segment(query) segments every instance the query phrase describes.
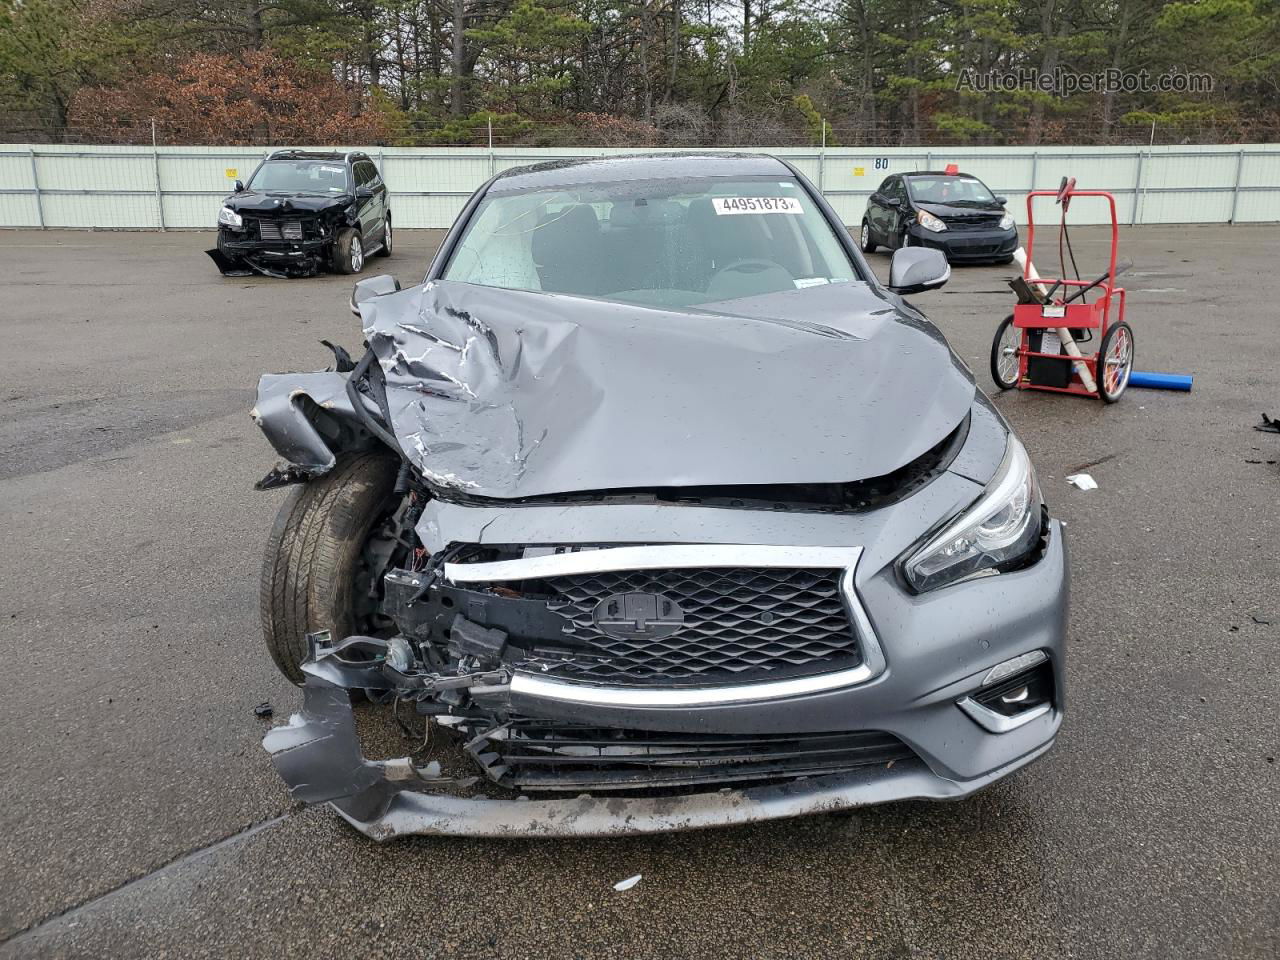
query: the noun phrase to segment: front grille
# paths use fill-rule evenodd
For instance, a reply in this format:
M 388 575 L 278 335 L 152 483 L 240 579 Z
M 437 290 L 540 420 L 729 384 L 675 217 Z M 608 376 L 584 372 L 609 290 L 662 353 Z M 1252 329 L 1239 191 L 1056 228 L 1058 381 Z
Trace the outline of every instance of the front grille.
M 843 772 L 862 767 L 892 764 L 914 758 L 914 753 L 895 736 L 878 731 L 784 734 L 698 734 L 609 729 L 549 720 L 514 718 L 502 727 L 478 733 L 472 730 L 459 731 L 471 737 L 467 748 L 489 777 L 502 784 L 523 789 L 560 790 L 619 790 L 756 781 Z
M 568 622 L 563 633 L 575 649 L 562 655 L 538 654 L 531 666 L 541 673 L 594 681 L 638 684 L 675 681 L 711 683 L 749 679 L 752 675 L 809 673 L 856 665 L 859 659 L 858 643 L 840 591 L 840 570 L 788 568 L 682 568 L 665 570 L 612 572 L 553 577 L 541 582 L 553 592 L 546 606 Z M 628 593 L 656 597 L 655 624 L 634 629 L 610 629 L 610 616 L 635 616 L 635 610 L 613 609 Z
M 299 219 L 285 219 L 281 220 L 269 219 L 259 219 L 258 223 L 259 237 L 262 241 L 292 241 L 304 239 L 304 228 L 303 221 Z
M 982 219 L 966 218 L 949 219 L 945 220 L 949 230 L 953 230 L 958 232 L 996 229 L 999 225 L 1000 217 Z

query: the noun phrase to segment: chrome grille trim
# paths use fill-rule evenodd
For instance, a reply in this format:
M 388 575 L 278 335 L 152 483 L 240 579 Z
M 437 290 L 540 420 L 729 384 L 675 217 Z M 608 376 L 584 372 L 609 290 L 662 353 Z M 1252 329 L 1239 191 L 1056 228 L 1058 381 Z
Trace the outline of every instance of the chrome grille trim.
M 841 569 L 840 590 L 861 647 L 862 663 L 850 669 L 773 681 L 675 687 L 613 686 L 579 681 L 553 679 L 517 670 L 510 683 L 511 694 L 580 704 L 645 708 L 693 707 L 773 700 L 825 692 L 865 683 L 879 676 L 887 667 L 885 655 L 854 586 L 856 567 L 863 551 L 861 547 L 801 547 L 770 545 L 677 544 L 673 545 L 613 547 L 482 563 L 445 563 L 445 579 L 455 583 L 497 582 L 612 571 L 690 567 L 796 567 Z
M 453 583 L 508 581 L 593 573 L 690 567 L 780 567 L 845 568 L 856 562 L 862 548 L 838 547 L 804 547 L 760 545 L 674 544 L 600 548 L 483 563 L 445 563 L 445 577 Z

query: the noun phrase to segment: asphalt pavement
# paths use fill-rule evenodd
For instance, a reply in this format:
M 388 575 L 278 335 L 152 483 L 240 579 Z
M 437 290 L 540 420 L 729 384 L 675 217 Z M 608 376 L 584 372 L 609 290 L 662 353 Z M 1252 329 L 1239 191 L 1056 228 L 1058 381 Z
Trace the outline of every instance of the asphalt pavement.
M 1055 749 L 1042 760 L 963 803 L 908 803 L 721 831 L 591 841 L 412 839 L 375 845 L 325 809 L 297 809 L 259 746 L 264 730 L 301 704 L 263 650 L 257 616 L 258 575 L 266 534 L 284 493 L 252 490 L 275 457 L 248 417 L 259 373 L 325 367 L 322 337 L 358 351 L 359 327 L 346 309 L 350 277 L 223 279 L 204 255 L 210 235 L 0 231 L 0 398 L 0 649 L 4 657 L 0 720 L 0 957 L 461 957 L 1273 958 L 1280 955 L 1280 669 L 1280 436 L 1254 431 L 1262 413 L 1280 413 L 1278 227 L 1159 226 L 1122 231 L 1139 369 L 1195 374 L 1192 394 L 1132 390 L 1117 404 L 1025 392 L 996 399 L 1030 449 L 1053 513 L 1067 521 L 1073 576 L 1067 718 Z M 1013 300 L 1002 267 L 956 267 L 945 290 L 916 297 L 990 392 L 989 339 Z M 411 284 L 419 279 L 441 232 L 402 230 L 394 259 L 369 262 Z M 1080 228 L 1074 236 L 1082 268 L 1100 258 L 1100 231 Z M 1083 468 L 1099 482 L 1092 492 L 1068 487 L 1064 477 Z M 612 884 L 637 873 L 644 879 L 623 893 Z M 259 703 L 274 705 L 274 722 L 254 716 Z

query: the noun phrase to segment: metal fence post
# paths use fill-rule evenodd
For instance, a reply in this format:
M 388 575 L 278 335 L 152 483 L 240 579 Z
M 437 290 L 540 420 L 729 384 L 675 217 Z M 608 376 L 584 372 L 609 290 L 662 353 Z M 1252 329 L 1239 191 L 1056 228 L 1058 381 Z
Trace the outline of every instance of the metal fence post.
M 1028 193 L 1033 192 L 1036 188 L 1038 161 L 1038 151 L 1033 151 L 1032 156 L 1030 179 L 1030 184 L 1028 189 Z
M 160 176 L 160 165 L 157 142 L 156 123 L 154 117 L 151 122 L 152 140 L 153 171 L 159 228 L 161 232 L 165 232 L 166 228 L 164 215 Z
M 931 168 L 932 164 L 932 155 L 931 151 L 926 153 L 925 161 L 924 170 L 927 171 Z
M 489 166 L 489 176 L 492 177 L 496 174 L 496 158 L 494 153 L 492 123 L 492 116 L 490 113 L 487 118 L 488 140 Z
M 1243 149 L 1238 150 L 1231 209 L 1229 225 L 1235 225 L 1237 217 L 1238 202 L 1240 191 L 1242 175 L 1242 169 L 1245 151 Z
M 1140 191 L 1142 182 L 1143 168 L 1143 152 L 1139 149 L 1136 156 L 1137 162 L 1137 166 L 1134 186 L 1133 191 L 1133 203 L 1131 211 L 1131 217 L 1130 226 L 1139 224 L 1139 213 Z
M 824 185 L 825 181 L 826 148 L 827 134 L 827 124 L 824 118 L 820 118 L 821 126 L 821 145 L 819 157 L 818 184 L 819 193 L 825 195 Z
M 45 220 L 43 212 L 41 193 L 38 179 L 36 158 L 34 146 L 29 146 L 29 152 L 30 168 L 32 184 L 35 192 L 35 198 L 38 223 L 41 230 L 46 229 Z

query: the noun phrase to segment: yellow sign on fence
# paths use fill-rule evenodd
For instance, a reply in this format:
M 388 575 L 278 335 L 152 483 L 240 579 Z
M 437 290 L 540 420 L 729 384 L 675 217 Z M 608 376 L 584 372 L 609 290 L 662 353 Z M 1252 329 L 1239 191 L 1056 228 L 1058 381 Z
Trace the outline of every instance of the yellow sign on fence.
M 238 178 L 238 168 L 225 168 L 225 176 L 229 179 L 234 179 Z
M 853 167 L 853 175 L 856 177 L 860 177 L 865 175 L 865 167 Z

